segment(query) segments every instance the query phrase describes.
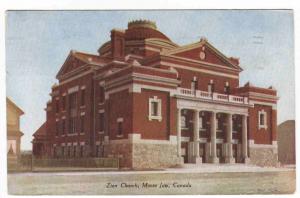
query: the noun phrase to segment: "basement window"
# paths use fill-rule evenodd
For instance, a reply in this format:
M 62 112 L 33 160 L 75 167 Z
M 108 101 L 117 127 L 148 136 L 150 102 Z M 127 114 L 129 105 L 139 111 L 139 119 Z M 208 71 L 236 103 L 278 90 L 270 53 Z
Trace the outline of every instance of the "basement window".
M 149 113 L 148 117 L 150 121 L 153 120 L 157 120 L 161 121 L 162 120 L 161 111 L 161 99 L 158 99 L 157 96 L 152 97 L 154 98 L 149 98 Z

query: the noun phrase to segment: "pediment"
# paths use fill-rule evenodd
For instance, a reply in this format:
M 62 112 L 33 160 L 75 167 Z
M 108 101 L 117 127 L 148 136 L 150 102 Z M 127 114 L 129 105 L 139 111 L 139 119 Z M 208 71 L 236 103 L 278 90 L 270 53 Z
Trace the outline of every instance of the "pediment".
M 205 40 L 201 40 L 200 42 L 195 43 L 177 48 L 173 50 L 170 50 L 165 53 L 165 55 L 173 56 L 183 58 L 188 60 L 192 60 L 202 62 L 204 62 L 217 65 L 226 66 L 230 68 L 237 69 L 241 69 L 238 65 L 236 61 L 238 61 L 236 58 L 233 62 L 233 58 L 229 58 L 227 57 Z
M 76 70 L 77 69 L 86 64 L 87 63 L 82 60 L 81 60 L 74 55 L 74 51 L 73 53 L 72 51 L 66 59 L 60 70 L 56 76 L 58 78 L 66 74 Z

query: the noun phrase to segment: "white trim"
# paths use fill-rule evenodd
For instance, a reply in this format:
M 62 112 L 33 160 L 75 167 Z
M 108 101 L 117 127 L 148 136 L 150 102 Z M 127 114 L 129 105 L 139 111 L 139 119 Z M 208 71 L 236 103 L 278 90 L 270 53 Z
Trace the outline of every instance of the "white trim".
M 67 146 L 72 146 L 72 143 L 68 142 L 70 143 L 67 143 Z
M 250 148 L 265 148 L 276 149 L 278 148 L 277 141 L 272 141 L 272 144 L 256 144 L 255 145 L 254 140 L 248 140 L 248 144 Z
M 75 86 L 73 87 L 68 89 L 68 94 L 70 94 L 78 91 L 79 90 L 79 86 Z
M 273 95 L 260 93 L 254 92 L 249 92 L 249 96 L 252 97 L 250 96 L 256 97 L 260 97 L 266 99 L 278 100 L 280 98 L 278 97 Z
M 85 142 L 80 142 L 81 147 L 83 145 L 85 145 Z
M 190 141 L 190 137 L 185 137 L 181 136 L 181 141 L 188 142 Z
M 65 146 L 66 144 L 65 143 L 61 143 L 61 146 Z
M 73 146 L 77 146 L 79 144 L 77 142 L 73 142 Z
M 82 87 L 79 89 L 84 90 L 86 89 L 86 86 L 80 86 Z
M 227 74 L 220 72 L 218 72 L 210 70 L 205 69 L 195 68 L 191 66 L 185 66 L 177 64 L 167 62 L 163 61 L 160 61 L 159 64 L 173 67 L 178 68 L 189 70 L 193 71 L 200 72 L 208 74 L 216 75 L 226 77 L 237 79 L 239 78 L 238 75 L 231 74 Z
M 258 111 L 258 127 L 259 131 L 261 129 L 266 129 L 268 128 L 267 123 L 267 112 L 263 109 L 260 111 Z M 263 115 L 263 120 L 264 124 L 261 124 L 260 121 L 260 116 Z
M 104 109 L 100 109 L 99 111 L 98 109 L 98 113 L 105 113 L 105 110 Z
M 255 105 L 256 104 L 260 105 L 271 106 L 273 110 L 276 110 L 277 108 L 277 104 L 272 103 L 270 102 L 271 103 L 266 102 L 256 101 L 252 99 L 250 99 L 249 102 L 250 105 Z
M 81 116 L 85 115 L 85 112 L 81 112 L 80 114 Z
M 123 117 L 119 117 L 121 118 L 117 118 L 117 122 L 123 122 L 124 121 Z
M 62 95 L 62 96 L 66 96 L 67 94 L 65 91 Z
M 161 111 L 162 107 L 162 103 L 160 98 L 159 100 L 157 96 L 152 97 L 154 98 L 149 98 L 148 106 L 149 110 L 148 113 L 148 117 L 149 121 L 155 120 L 162 121 L 162 109 Z M 157 103 L 157 115 L 151 115 L 153 114 L 152 109 L 152 103 Z
M 100 141 L 96 141 L 96 145 L 100 145 L 101 144 Z

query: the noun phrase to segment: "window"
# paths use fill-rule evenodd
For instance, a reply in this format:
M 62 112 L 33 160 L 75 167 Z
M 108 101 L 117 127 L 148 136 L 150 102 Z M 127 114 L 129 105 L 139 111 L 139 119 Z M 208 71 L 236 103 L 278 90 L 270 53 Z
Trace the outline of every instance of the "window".
M 151 104 L 151 116 L 158 116 L 158 102 L 154 101 L 152 101 Z
M 148 116 L 149 120 L 153 120 L 155 119 L 160 121 L 162 120 L 161 111 L 161 99 L 158 99 L 157 96 L 152 97 L 154 98 L 149 98 L 149 114 Z
M 199 128 L 202 129 L 203 129 L 203 119 L 200 115 L 199 120 Z
M 266 111 L 262 110 L 258 112 L 258 128 L 260 129 L 264 128 L 262 129 L 267 129 L 267 115 Z
M 122 136 L 123 134 L 123 118 L 121 117 L 122 118 L 118 118 L 117 121 L 117 136 Z
M 210 80 L 210 83 L 208 85 L 208 92 L 210 93 L 214 92 L 214 87 L 215 89 L 214 82 L 213 80 Z
M 118 122 L 118 132 L 117 130 L 118 134 L 118 135 L 122 135 L 123 133 L 123 125 L 122 127 L 123 123 L 124 122 Z
M 230 93 L 230 89 L 229 82 L 226 82 L 226 83 L 224 87 L 224 92 L 225 94 L 229 94 Z
M 66 123 L 64 118 L 62 121 L 62 127 L 61 125 L 62 129 L 62 134 L 65 134 L 65 125 Z
M 102 87 L 101 85 L 99 91 L 99 95 L 100 101 L 99 99 L 100 103 L 103 103 L 105 98 L 105 94 L 103 93 L 105 93 L 103 85 Z
M 71 117 L 69 120 L 69 133 L 71 134 L 75 133 L 75 128 L 76 130 L 75 124 L 76 126 L 76 117 Z
M 182 115 L 181 118 L 181 128 L 183 128 L 183 129 L 187 128 L 186 119 L 185 115 Z
M 104 118 L 104 113 L 99 113 L 99 131 L 102 132 L 104 131 L 105 126 L 104 123 L 105 125 Z
M 59 121 L 56 121 L 56 136 L 60 135 L 59 134 Z
M 96 145 L 96 157 L 99 157 L 99 153 L 100 145 Z
M 53 155 L 55 159 L 57 156 L 56 147 L 54 145 L 53 150 Z
M 84 133 L 85 117 L 83 114 L 81 117 L 80 115 L 80 133 Z
M 66 147 L 62 146 L 62 156 L 66 155 L 65 154 L 65 148 Z
M 55 106 L 56 113 L 59 113 L 59 101 L 60 100 L 56 99 L 56 108 Z
M 69 158 L 71 155 L 71 146 L 68 146 L 67 155 Z
M 66 96 L 63 96 L 62 99 L 62 110 L 65 111 L 66 107 Z
M 73 156 L 76 157 L 76 146 L 73 146 Z
M 80 157 L 83 157 L 83 145 L 81 145 L 80 148 Z
M 69 95 L 69 108 L 71 115 L 72 113 L 72 112 L 76 111 L 76 107 L 77 99 L 76 93 L 73 93 Z
M 81 106 L 84 106 L 85 104 L 85 89 L 82 89 L 81 92 Z

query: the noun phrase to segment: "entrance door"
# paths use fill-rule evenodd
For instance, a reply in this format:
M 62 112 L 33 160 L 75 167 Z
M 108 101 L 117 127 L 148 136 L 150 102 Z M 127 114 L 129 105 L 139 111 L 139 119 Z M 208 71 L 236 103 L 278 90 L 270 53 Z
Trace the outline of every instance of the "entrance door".
M 234 158 L 236 163 L 237 163 L 237 144 L 233 144 L 232 146 L 233 158 Z
M 222 144 L 218 144 L 216 145 L 217 149 L 217 152 L 216 150 L 217 154 L 218 159 L 219 157 L 219 162 L 222 163 L 226 162 L 225 161 L 225 160 L 222 154 L 223 152 L 222 148 Z
M 206 163 L 206 159 L 205 158 L 206 154 L 205 143 L 200 143 L 200 148 L 199 153 L 201 158 L 202 156 L 202 162 L 205 163 Z
M 187 147 L 187 143 L 182 143 L 181 146 L 181 154 L 184 160 L 184 163 L 188 163 L 188 156 L 187 153 L 188 153 L 187 149 L 188 151 Z

